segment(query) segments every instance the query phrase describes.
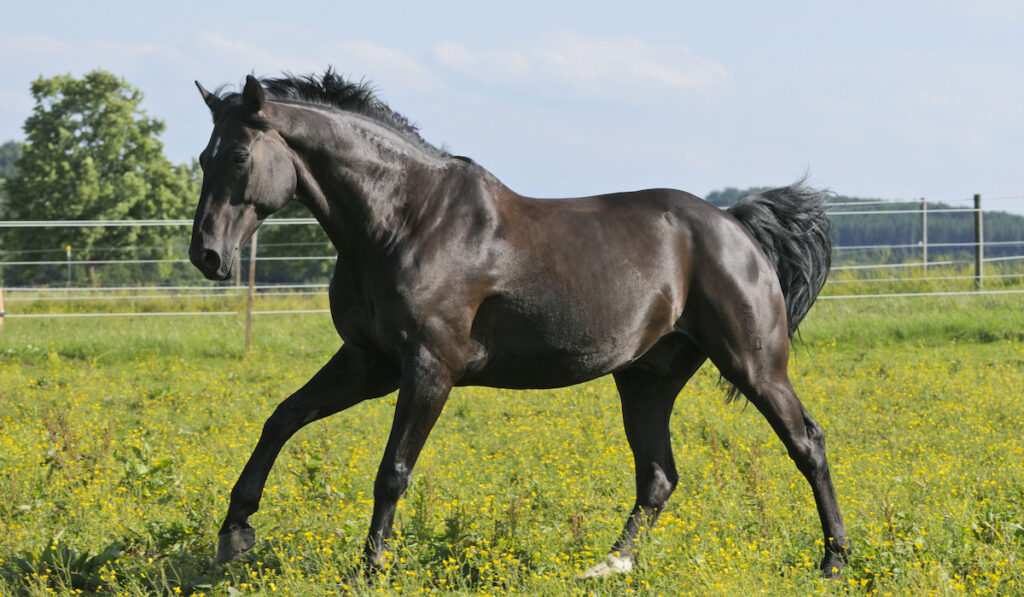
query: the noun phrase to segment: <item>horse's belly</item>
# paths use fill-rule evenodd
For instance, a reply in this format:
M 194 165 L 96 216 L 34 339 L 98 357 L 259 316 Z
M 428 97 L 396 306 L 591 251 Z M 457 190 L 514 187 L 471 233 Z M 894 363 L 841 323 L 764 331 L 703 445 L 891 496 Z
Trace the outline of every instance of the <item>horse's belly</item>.
M 547 388 L 567 386 L 603 376 L 631 362 L 644 353 L 662 335 L 670 331 L 674 320 L 669 316 L 653 320 L 648 317 L 583 318 L 578 314 L 553 308 L 540 315 L 529 317 L 520 312 L 497 309 L 484 313 L 475 320 L 467 357 L 467 368 L 458 385 L 478 385 L 512 388 Z
M 517 389 L 562 387 L 579 383 L 605 375 L 629 361 L 629 358 L 611 351 L 586 351 L 572 352 L 552 350 L 511 350 L 501 346 L 482 347 L 471 347 L 471 356 L 467 368 L 457 385 L 476 385 Z

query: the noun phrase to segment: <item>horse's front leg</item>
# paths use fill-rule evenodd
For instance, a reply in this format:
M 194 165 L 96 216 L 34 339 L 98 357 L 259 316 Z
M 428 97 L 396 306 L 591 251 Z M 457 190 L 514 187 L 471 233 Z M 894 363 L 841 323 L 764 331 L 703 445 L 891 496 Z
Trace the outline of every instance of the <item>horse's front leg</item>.
M 374 506 L 369 533 L 364 550 L 365 561 L 371 569 L 381 568 L 385 560 L 398 500 L 408 485 L 411 472 L 432 428 L 439 417 L 453 384 L 451 372 L 426 349 L 421 349 L 403 363 L 402 378 L 392 428 L 374 485 Z
M 260 439 L 232 490 L 227 514 L 219 533 L 217 563 L 232 561 L 253 546 L 255 534 L 247 519 L 257 511 L 266 480 L 277 456 L 288 439 L 301 428 L 309 423 L 348 408 L 364 400 L 381 396 L 394 391 L 398 384 L 398 372 L 382 361 L 346 345 L 300 389 L 282 402 L 265 422 Z

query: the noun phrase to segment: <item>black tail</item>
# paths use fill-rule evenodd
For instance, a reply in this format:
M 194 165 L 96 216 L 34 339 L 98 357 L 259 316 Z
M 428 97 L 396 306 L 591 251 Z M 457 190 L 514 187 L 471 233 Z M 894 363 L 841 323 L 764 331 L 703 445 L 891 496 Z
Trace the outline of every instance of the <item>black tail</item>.
M 831 227 L 823 207 L 829 192 L 809 188 L 800 181 L 788 187 L 774 189 L 744 198 L 727 210 L 748 229 L 774 264 L 785 299 L 789 334 L 792 338 L 799 324 L 812 306 L 827 278 L 831 263 Z

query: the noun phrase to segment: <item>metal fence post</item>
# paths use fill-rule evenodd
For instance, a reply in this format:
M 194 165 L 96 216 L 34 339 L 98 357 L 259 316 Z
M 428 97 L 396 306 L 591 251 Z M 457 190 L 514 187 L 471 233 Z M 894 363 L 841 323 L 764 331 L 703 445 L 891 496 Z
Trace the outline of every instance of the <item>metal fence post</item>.
M 251 343 L 252 315 L 253 309 L 256 266 L 257 244 L 258 231 L 253 233 L 250 243 L 249 283 L 248 290 L 246 320 L 245 354 L 249 354 Z
M 2 332 L 3 326 L 4 317 L 6 314 L 4 309 L 3 294 L 3 289 L 0 285 L 0 332 Z
M 984 253 L 983 230 L 983 220 L 981 204 L 981 194 L 974 194 L 974 223 L 975 245 L 975 289 L 979 291 L 983 289 L 983 259 Z
M 928 256 L 928 243 L 927 224 L 928 220 L 927 203 L 925 198 L 921 198 L 921 234 L 922 256 L 922 261 L 924 265 L 924 268 L 927 272 Z

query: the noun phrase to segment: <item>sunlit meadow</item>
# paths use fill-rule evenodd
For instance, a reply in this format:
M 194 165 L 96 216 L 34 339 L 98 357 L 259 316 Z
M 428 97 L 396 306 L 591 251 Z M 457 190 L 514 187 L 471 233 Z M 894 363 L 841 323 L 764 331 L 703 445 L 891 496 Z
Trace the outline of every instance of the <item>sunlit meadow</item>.
M 287 445 L 269 479 L 261 510 L 251 520 L 257 531 L 257 546 L 241 560 L 222 567 L 213 563 L 216 535 L 234 481 L 275 404 L 306 380 L 338 347 L 327 314 L 257 316 L 253 350 L 243 355 L 243 319 L 239 316 L 85 319 L 8 319 L 0 336 L 0 594 L 206 594 L 360 595 L 432 593 L 558 595 L 1024 594 L 1024 298 L 1015 296 L 821 300 L 807 319 L 790 367 L 795 388 L 826 431 L 833 476 L 855 551 L 840 582 L 818 579 L 821 537 L 809 488 L 762 417 L 745 403 L 726 404 L 713 367 L 705 365 L 680 396 L 671 422 L 680 483 L 632 574 L 608 580 L 581 580 L 580 572 L 601 559 L 620 529 L 633 500 L 632 460 L 621 427 L 618 399 L 610 377 L 566 389 L 522 392 L 477 388 L 455 390 L 424 451 L 398 512 L 392 562 L 386 572 L 366 579 L 355 573 L 371 510 L 372 481 L 389 429 L 395 396 L 367 403 L 305 428 Z M 293 307 L 323 307 L 321 299 L 284 299 Z M 46 304 L 26 311 L 86 307 Z

